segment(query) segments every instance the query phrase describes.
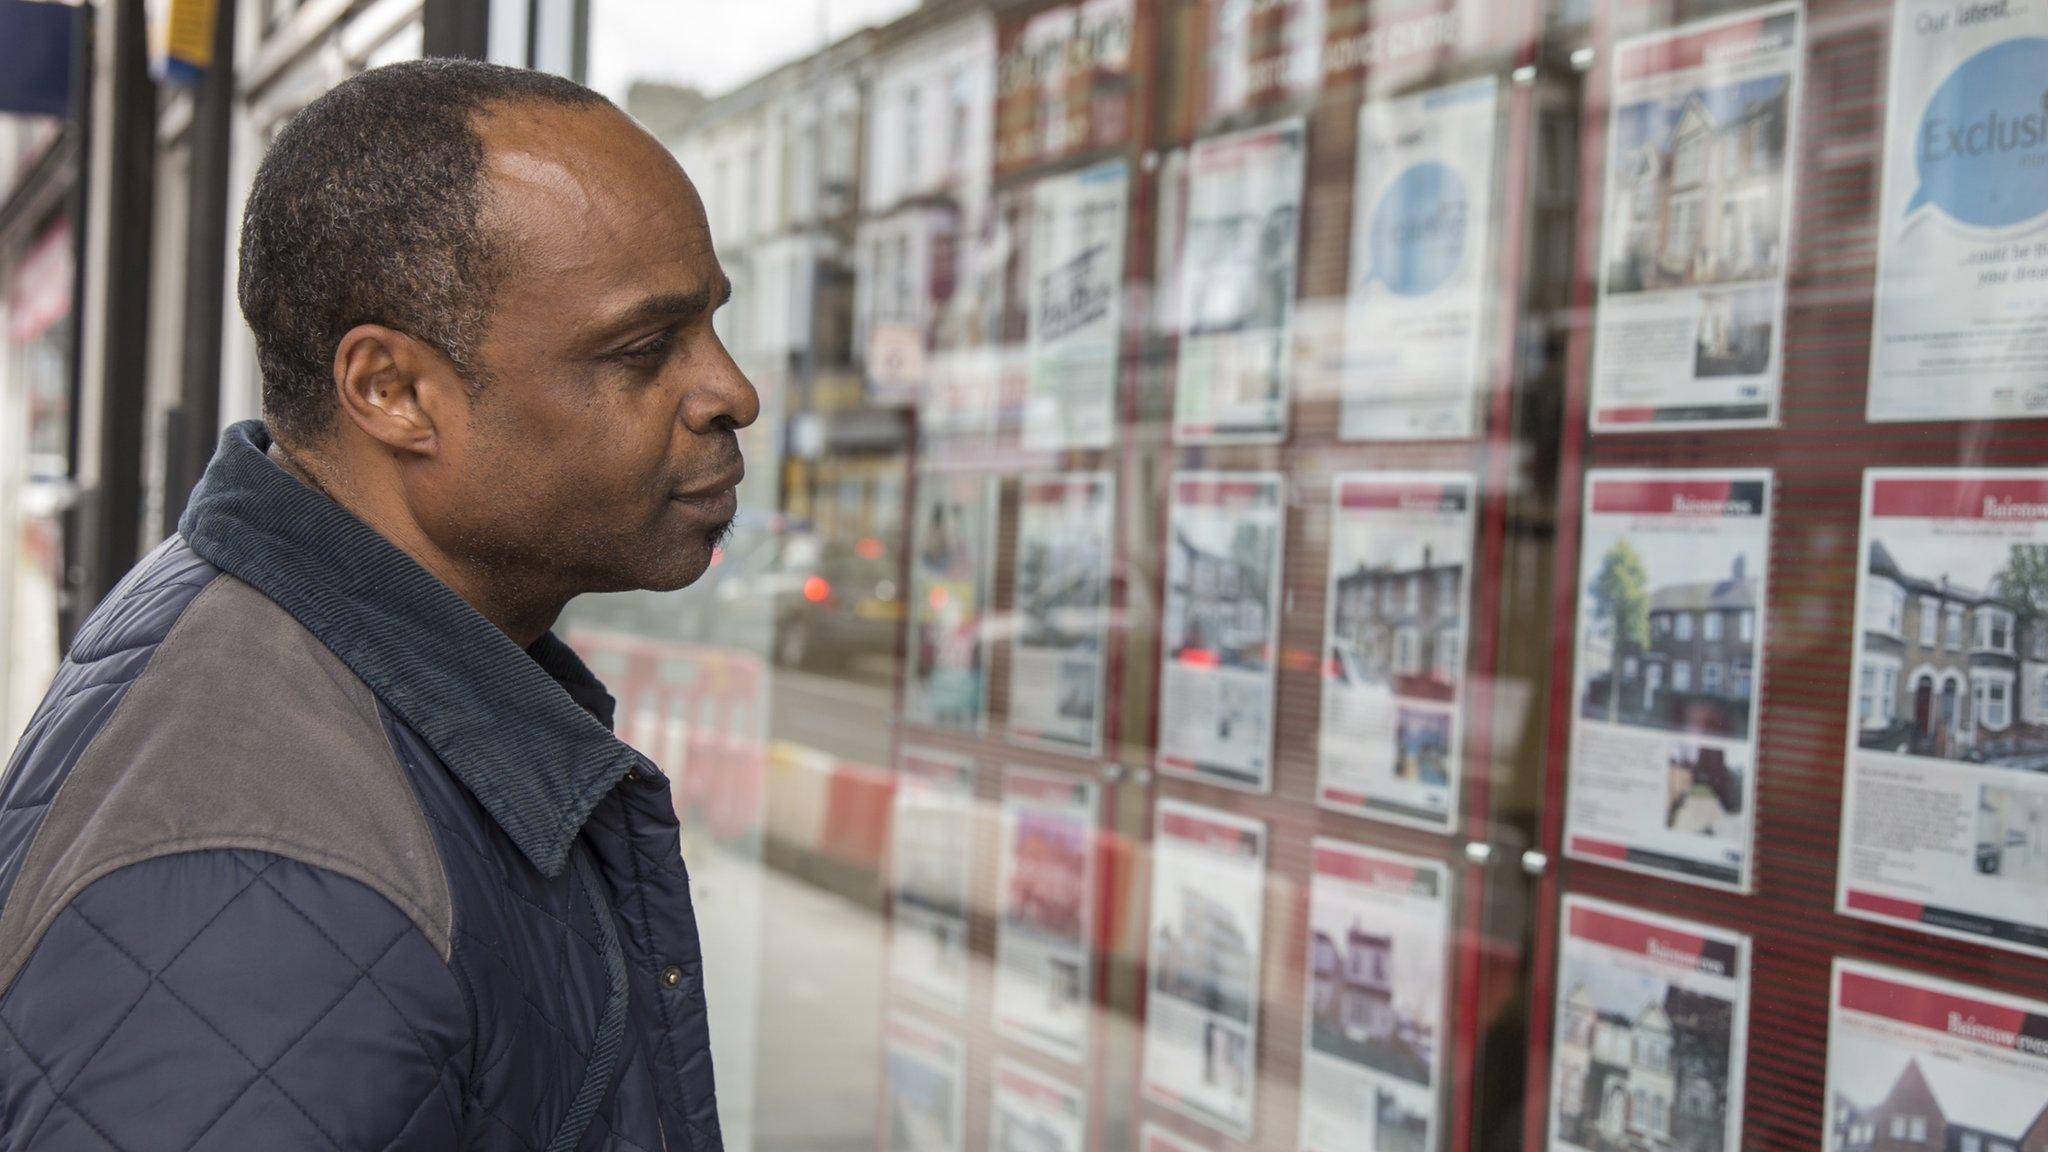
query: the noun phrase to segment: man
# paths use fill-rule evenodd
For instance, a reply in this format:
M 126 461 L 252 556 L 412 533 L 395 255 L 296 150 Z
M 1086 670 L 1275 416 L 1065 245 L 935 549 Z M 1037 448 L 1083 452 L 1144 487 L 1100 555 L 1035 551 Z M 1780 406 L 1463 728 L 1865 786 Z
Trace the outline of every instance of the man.
M 606 101 L 566 80 L 483 64 L 432 60 L 365 72 L 310 105 L 277 138 L 253 184 L 241 239 L 240 300 L 263 367 L 265 420 L 228 429 L 175 537 L 131 572 L 85 627 L 11 764 L 0 800 L 0 1141 L 6 1149 L 713 1150 L 720 1148 L 696 930 L 668 787 L 659 770 L 610 735 L 611 698 L 548 628 L 580 592 L 680 588 L 704 572 L 733 516 L 742 466 L 735 432 L 756 419 L 759 399 L 712 332 L 711 314 L 729 293 L 696 192 L 666 150 Z

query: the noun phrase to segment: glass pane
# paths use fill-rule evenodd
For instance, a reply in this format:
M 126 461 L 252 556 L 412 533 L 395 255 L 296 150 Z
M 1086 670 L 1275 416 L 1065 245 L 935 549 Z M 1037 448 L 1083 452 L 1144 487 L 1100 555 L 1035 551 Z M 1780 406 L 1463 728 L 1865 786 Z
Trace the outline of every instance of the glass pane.
M 2048 125 L 2042 102 L 2048 10 L 2012 3 L 1676 0 L 1038 0 L 999 4 L 824 1 L 770 14 L 707 4 L 590 0 L 588 76 L 667 142 L 701 191 L 735 295 L 720 330 L 763 394 L 736 536 L 695 588 L 579 604 L 570 631 L 622 693 L 627 737 L 675 770 L 703 912 L 726 1129 L 735 1146 L 1147 1150 L 2028 1148 L 2047 1132 L 2048 964 L 2048 487 L 2039 419 L 2048 409 Z

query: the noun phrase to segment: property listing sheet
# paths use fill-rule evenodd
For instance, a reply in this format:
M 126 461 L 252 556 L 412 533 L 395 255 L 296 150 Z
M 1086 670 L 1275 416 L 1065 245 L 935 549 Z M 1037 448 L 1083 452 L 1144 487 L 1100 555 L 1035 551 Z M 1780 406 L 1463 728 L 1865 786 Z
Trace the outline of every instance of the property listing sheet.
M 1139 1143 L 1139 1152 L 1213 1152 L 1207 1147 L 1190 1140 L 1157 1123 L 1147 1122 L 1142 1126 Z
M 882 1152 L 961 1152 L 964 1146 L 964 1117 L 965 1079 L 962 1042 L 956 1037 L 934 1029 L 905 1014 L 890 1015 L 885 1026 Z
M 1317 799 L 1325 808 L 1446 832 L 1456 824 L 1462 772 L 1462 711 L 1475 483 L 1469 473 L 1341 473 L 1333 479 Z
M 979 732 L 985 724 L 987 669 L 983 624 L 988 602 L 988 574 L 994 539 L 995 507 L 990 479 L 980 475 L 926 469 L 918 475 L 911 539 L 908 665 L 905 676 L 903 714 L 912 723 Z
M 1299 1149 L 1303 1152 L 1352 1152 L 1359 1149 L 1438 1149 L 1449 960 L 1449 874 L 1445 864 L 1318 838 L 1312 848 Z
M 1565 849 L 1570 856 L 1747 892 L 1752 877 L 1759 695 L 1770 544 L 1772 477 L 1768 471 L 1595 470 L 1587 473 Z
M 1020 479 L 1014 577 L 1017 630 L 1010 655 L 1008 733 L 1019 741 L 1092 756 L 1101 750 L 1114 511 L 1114 474 L 1103 471 L 1079 473 L 1033 473 Z
M 1565 897 L 1550 1089 L 1549 1149 L 1594 1152 L 1625 1148 L 1644 1152 L 1733 1152 L 1741 1146 L 1749 984 L 1749 937 L 1578 896 Z
M 1613 51 L 1591 415 L 1594 431 L 1662 431 L 1680 427 L 1762 426 L 1777 423 L 1781 390 L 1784 305 L 1801 66 L 1801 6 L 1788 2 L 1620 42 Z
M 992 1069 L 990 1152 L 1084 1152 L 1087 1142 L 1087 1098 L 1083 1091 L 1072 1084 L 1045 1076 L 1020 1062 L 999 1058 Z
M 1977 1149 L 1981 1152 L 2034 1149 L 2048 1133 L 2048 1004 L 1848 959 L 1834 961 L 1828 1048 L 1826 1152 L 1855 1152 L 1875 1148 Z
M 1166 773 L 1253 791 L 1270 791 L 1274 740 L 1273 721 L 1285 514 L 1284 483 L 1279 473 L 1180 472 L 1170 482 L 1157 767 Z
M 1360 107 L 1340 436 L 1348 440 L 1448 439 L 1473 435 L 1484 374 L 1492 226 L 1497 216 L 1495 164 L 1500 116 L 1499 81 L 1490 76 L 1410 95 L 1370 99 Z
M 1129 180 L 1127 166 L 1121 160 L 1041 180 L 1032 190 L 1027 342 L 1030 366 L 1024 414 L 1024 443 L 1028 449 L 1100 448 L 1110 445 L 1116 428 L 1125 241 Z
M 1293 315 L 1306 149 L 1305 123 L 1292 121 L 1198 141 L 1190 153 L 1184 241 L 1180 265 L 1181 307 L 1174 429 L 1176 442 L 1276 442 L 1284 437 L 1288 417 L 1290 332 Z
M 899 756 L 891 826 L 891 904 L 889 968 L 897 983 L 931 1004 L 956 1013 L 963 1011 L 967 999 L 969 913 L 975 766 L 970 759 L 928 749 L 906 747 Z
M 2017 950 L 2048 953 L 2048 657 L 2048 470 L 1872 470 L 1865 473 L 1855 651 L 1838 873 L 1838 906 L 1844 913 Z
M 1894 4 L 1881 196 L 1877 224 L 1879 263 L 1873 318 L 1868 411 L 1871 420 L 1984 420 L 2048 415 L 2048 107 L 2043 106 L 2041 77 L 2048 74 L 2048 5 L 2032 2 L 1958 4 L 1949 0 L 1900 0 Z
M 1252 1134 L 1257 1077 L 1256 1058 L 1262 963 L 1266 824 L 1170 799 L 1161 799 L 1155 813 L 1148 946 L 1149 989 L 1144 1027 L 1142 1081 L 1145 1095 L 1197 1121 L 1244 1139 Z
M 1098 789 L 1093 781 L 1083 777 L 1011 766 L 1003 775 L 994 1009 L 997 1031 L 1009 1038 L 1071 1062 L 1082 1063 L 1087 1055 L 1093 1015 L 1093 973 L 1098 813 Z

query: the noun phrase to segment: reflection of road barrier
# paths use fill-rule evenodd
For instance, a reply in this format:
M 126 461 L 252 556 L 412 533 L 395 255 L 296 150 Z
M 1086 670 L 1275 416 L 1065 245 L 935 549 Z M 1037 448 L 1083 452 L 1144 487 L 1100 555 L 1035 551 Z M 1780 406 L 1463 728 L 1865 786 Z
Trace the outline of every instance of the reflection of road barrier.
M 617 698 L 616 733 L 669 775 L 679 817 L 686 828 L 701 829 L 722 841 L 741 840 L 761 831 L 765 799 L 767 674 L 759 656 L 734 649 L 686 644 L 622 634 L 573 630 L 567 638 Z
M 893 785 L 891 774 L 882 768 L 841 758 L 807 746 L 779 739 L 770 745 L 768 761 L 766 843 L 769 864 L 855 901 L 879 907 L 883 893 L 883 872 L 888 842 Z

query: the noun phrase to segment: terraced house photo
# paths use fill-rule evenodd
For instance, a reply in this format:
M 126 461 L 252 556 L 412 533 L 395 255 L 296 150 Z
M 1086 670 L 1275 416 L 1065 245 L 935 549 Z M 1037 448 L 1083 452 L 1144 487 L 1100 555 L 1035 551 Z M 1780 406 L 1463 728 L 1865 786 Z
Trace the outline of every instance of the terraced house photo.
M 2048 545 L 2010 545 L 1999 551 L 1974 550 L 1949 539 L 1876 539 L 1870 546 L 1864 581 L 1863 656 L 1857 671 L 1856 719 L 1862 748 L 2036 771 L 2048 770 L 2048 623 L 2038 609 L 2048 591 Z

